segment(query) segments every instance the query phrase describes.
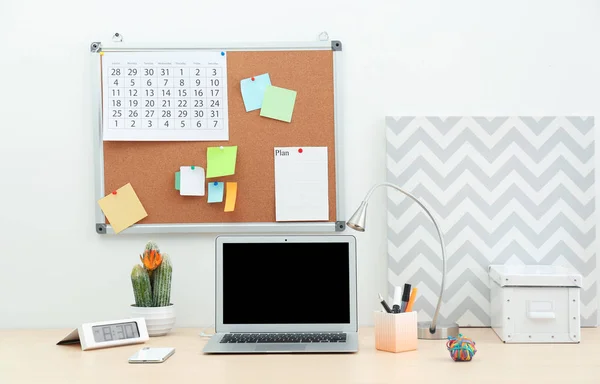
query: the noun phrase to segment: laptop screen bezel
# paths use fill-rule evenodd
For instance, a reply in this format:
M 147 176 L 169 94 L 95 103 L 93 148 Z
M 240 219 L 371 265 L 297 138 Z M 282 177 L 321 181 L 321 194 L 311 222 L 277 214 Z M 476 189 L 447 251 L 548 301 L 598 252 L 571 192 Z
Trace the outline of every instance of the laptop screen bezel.
M 218 236 L 215 241 L 216 247 L 216 271 L 215 282 L 216 286 L 215 305 L 215 329 L 216 333 L 239 332 L 358 332 L 357 293 L 356 241 L 354 236 L 348 235 L 293 235 L 289 236 L 281 235 L 247 235 L 245 236 Z M 316 323 L 306 324 L 223 324 L 223 245 L 227 243 L 285 243 L 304 243 L 327 242 L 347 243 L 349 251 L 350 322 L 338 324 L 334 323 L 320 324 Z

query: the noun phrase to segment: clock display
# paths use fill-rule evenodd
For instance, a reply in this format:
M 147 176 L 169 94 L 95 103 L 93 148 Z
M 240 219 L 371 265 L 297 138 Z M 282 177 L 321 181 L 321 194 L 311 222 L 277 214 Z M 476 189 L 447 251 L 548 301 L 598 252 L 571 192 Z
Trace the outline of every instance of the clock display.
M 136 338 L 140 337 L 140 335 L 137 324 L 136 322 L 126 322 L 122 323 L 118 323 L 106 325 L 96 326 L 92 326 L 93 335 L 95 342 L 102 342 L 127 339 Z

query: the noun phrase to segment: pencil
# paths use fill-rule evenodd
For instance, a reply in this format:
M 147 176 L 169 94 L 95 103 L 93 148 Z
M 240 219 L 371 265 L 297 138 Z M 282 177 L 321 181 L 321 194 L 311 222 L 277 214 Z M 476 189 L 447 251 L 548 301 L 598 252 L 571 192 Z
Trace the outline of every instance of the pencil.
M 409 300 L 406 308 L 406 312 L 411 312 L 415 301 L 418 289 L 419 288 L 413 287 L 411 292 Z

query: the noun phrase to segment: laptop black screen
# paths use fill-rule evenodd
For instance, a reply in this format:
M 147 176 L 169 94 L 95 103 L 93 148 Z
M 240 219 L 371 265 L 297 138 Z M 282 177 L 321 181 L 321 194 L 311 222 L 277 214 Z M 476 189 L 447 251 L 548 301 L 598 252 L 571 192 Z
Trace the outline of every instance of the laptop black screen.
M 350 323 L 350 284 L 349 243 L 289 243 L 223 243 L 223 324 L 285 324 Z

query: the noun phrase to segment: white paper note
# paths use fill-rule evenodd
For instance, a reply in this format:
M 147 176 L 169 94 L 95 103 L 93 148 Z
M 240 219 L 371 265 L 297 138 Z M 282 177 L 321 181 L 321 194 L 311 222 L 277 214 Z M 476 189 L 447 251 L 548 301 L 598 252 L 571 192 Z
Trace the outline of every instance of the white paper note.
M 276 221 L 320 221 L 329 219 L 328 168 L 327 147 L 274 147 L 275 175 Z
M 198 166 L 188 166 L 180 166 L 180 195 L 185 196 L 205 196 L 205 172 L 203 168 Z

